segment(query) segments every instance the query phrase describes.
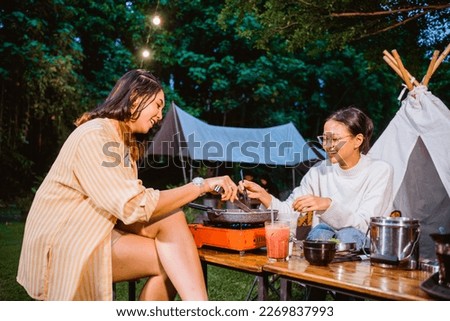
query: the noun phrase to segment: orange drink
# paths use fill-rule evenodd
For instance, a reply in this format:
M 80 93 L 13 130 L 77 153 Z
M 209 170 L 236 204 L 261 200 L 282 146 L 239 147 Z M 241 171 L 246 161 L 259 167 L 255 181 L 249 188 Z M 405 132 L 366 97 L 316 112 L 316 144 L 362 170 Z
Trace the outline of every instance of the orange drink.
M 265 230 L 267 253 L 268 259 L 273 262 L 278 261 L 284 261 L 288 258 L 289 245 L 290 229 L 289 222 L 285 221 L 276 221 L 272 222 L 268 220 L 265 224 Z

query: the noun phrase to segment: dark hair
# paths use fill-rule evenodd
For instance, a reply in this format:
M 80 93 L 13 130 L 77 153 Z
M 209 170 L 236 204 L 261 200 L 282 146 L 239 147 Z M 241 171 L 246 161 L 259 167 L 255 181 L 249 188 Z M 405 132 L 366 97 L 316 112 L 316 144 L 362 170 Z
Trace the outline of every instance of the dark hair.
M 125 124 L 126 121 L 138 119 L 141 112 L 151 102 L 156 99 L 156 95 L 162 90 L 162 86 L 158 79 L 148 71 L 140 69 L 131 70 L 124 74 L 117 82 L 103 103 L 99 104 L 91 111 L 86 112 L 75 121 L 75 125 L 78 126 L 92 119 L 99 118 L 107 118 L 114 119 L 119 121 L 120 131 L 126 145 L 130 147 L 130 152 L 135 159 L 138 159 L 143 153 L 142 145 L 137 143 L 136 138 Z M 131 111 L 136 107 L 134 111 Z
M 359 148 L 361 153 L 365 154 L 369 151 L 370 145 L 370 141 L 373 131 L 373 122 L 364 112 L 359 109 L 355 107 L 351 106 L 344 109 L 339 110 L 330 115 L 325 121 L 334 120 L 343 123 L 349 130 L 351 134 L 355 136 L 359 134 L 363 134 L 364 138 L 363 142 Z
M 100 118 L 109 118 L 121 121 L 125 121 L 137 119 L 143 109 L 147 104 L 155 99 L 157 94 L 162 90 L 161 84 L 157 78 L 149 72 L 141 69 L 127 71 L 117 82 L 103 103 L 99 104 L 96 108 L 83 114 L 75 123 L 77 126 L 91 119 Z M 142 99 L 133 114 L 131 111 L 138 99 Z

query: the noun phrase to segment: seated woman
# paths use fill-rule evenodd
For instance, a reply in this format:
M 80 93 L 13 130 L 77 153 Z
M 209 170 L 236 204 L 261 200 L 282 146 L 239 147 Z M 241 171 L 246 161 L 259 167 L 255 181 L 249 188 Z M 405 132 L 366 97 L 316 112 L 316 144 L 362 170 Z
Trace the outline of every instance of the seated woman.
M 314 211 L 312 227 L 306 239 L 327 240 L 331 238 L 337 238 L 341 242 L 350 243 L 355 242 L 358 250 L 362 248 L 366 242 L 366 235 L 370 222 L 370 218 L 374 216 L 387 216 L 392 210 L 392 186 L 393 174 L 391 166 L 384 161 L 372 159 L 365 155 L 369 149 L 369 144 L 373 129 L 373 124 L 370 118 L 357 108 L 350 107 L 334 113 L 325 121 L 323 135 L 318 137 L 329 158 L 317 164 L 308 171 L 297 188 L 296 187 L 286 201 L 282 202 L 268 193 L 264 188 L 252 182 L 245 181 L 240 183 L 240 189 L 246 188 L 249 197 L 259 199 L 266 208 L 271 208 L 279 210 L 279 219 L 298 220 L 299 214 Z M 327 292 L 310 286 L 308 300 L 324 300 Z M 337 300 L 349 299 L 344 295 L 336 295 Z
M 259 199 L 266 208 L 271 208 L 279 210 L 279 219 L 298 219 L 299 214 L 314 210 L 313 227 L 306 238 L 325 240 L 332 238 L 336 238 L 343 242 L 356 242 L 358 250 L 362 248 L 366 240 L 365 236 L 370 222 L 370 218 L 374 216 L 386 216 L 390 214 L 392 203 L 392 183 L 393 175 L 391 166 L 384 161 L 372 159 L 365 155 L 369 149 L 369 144 L 373 129 L 373 124 L 370 118 L 360 110 L 352 106 L 334 113 L 325 121 L 323 135 L 318 137 L 329 158 L 317 164 L 308 171 L 297 188 L 295 188 L 287 200 L 283 202 L 272 196 L 262 187 L 252 182 L 244 181 L 239 188 L 246 188 L 249 197 Z
M 104 102 L 91 111 L 84 114 L 75 122 L 78 126 L 65 142 L 58 156 L 36 194 L 27 218 L 18 271 L 17 281 L 23 286 L 31 297 L 38 300 L 112 300 L 112 282 L 148 277 L 140 295 L 141 300 L 172 300 L 177 292 L 183 300 L 207 300 L 207 294 L 200 262 L 193 238 L 180 207 L 213 190 L 219 184 L 224 190 L 221 199 L 234 201 L 238 188 L 228 176 L 199 179 L 183 186 L 162 191 L 144 187 L 137 176 L 137 161 L 143 154 L 142 144 L 136 140 L 136 134 L 145 134 L 162 119 L 162 111 L 165 105 L 165 99 L 161 84 L 152 74 L 143 70 L 131 70 L 121 77 Z

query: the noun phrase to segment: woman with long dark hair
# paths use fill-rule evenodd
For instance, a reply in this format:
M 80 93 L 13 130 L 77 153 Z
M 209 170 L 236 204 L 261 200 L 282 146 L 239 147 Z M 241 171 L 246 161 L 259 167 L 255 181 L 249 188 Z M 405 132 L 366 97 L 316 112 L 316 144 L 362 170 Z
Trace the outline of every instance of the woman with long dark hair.
M 143 147 L 136 139 L 136 135 L 146 133 L 161 120 L 165 99 L 161 84 L 153 75 L 144 70 L 131 70 L 121 77 L 104 102 L 91 111 L 84 114 L 76 121 L 77 127 L 64 144 L 58 156 L 36 194 L 26 221 L 17 279 L 32 298 L 40 300 L 112 300 L 112 282 L 148 278 L 139 297 L 144 300 L 172 300 L 177 292 L 183 300 L 207 300 L 207 294 L 197 250 L 183 213 L 180 208 L 205 193 L 211 192 L 219 184 L 223 189 L 222 199 L 233 201 L 236 197 L 237 187 L 229 177 L 197 178 L 184 186 L 162 191 L 144 187 L 137 176 L 137 161 L 143 154 Z

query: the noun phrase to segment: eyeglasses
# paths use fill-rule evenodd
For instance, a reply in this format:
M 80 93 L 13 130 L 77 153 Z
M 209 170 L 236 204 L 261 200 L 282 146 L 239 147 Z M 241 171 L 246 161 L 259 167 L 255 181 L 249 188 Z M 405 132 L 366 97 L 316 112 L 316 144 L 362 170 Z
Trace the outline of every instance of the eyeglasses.
M 352 134 L 337 138 L 334 138 L 330 136 L 325 135 L 321 135 L 317 136 L 319 142 L 323 145 L 334 146 L 338 144 L 342 139 L 353 136 Z

